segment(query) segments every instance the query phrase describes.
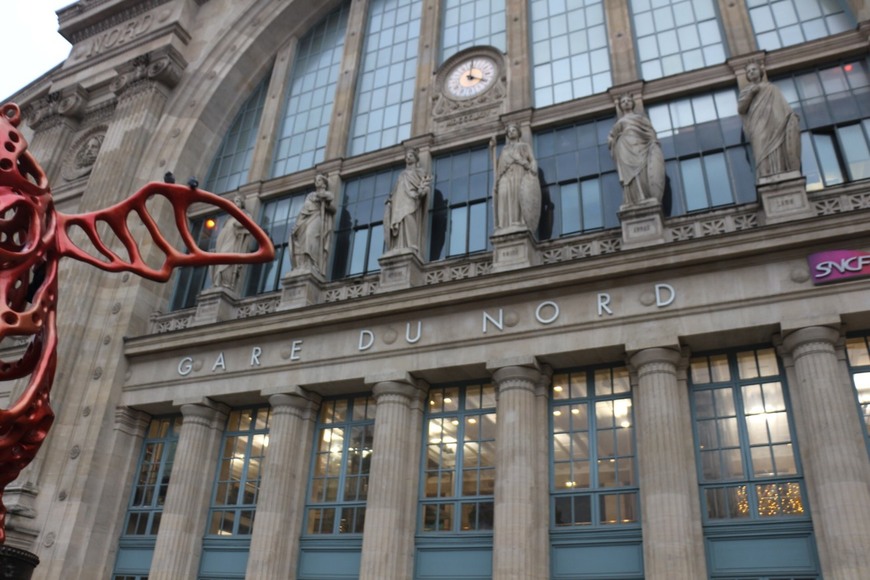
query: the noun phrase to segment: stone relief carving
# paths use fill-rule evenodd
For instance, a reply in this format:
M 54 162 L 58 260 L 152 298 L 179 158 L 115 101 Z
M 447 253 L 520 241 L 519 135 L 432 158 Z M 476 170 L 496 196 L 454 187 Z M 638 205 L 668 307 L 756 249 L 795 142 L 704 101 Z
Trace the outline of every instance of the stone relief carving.
M 77 141 L 72 148 L 73 156 L 67 160 L 62 176 L 67 181 L 74 181 L 90 174 L 96 161 L 105 137 L 105 129 L 101 128 L 96 131 L 91 131 Z
M 221 229 L 216 240 L 215 253 L 243 253 L 247 251 L 250 235 L 246 227 L 232 216 L 228 216 Z M 212 285 L 216 288 L 225 288 L 236 291 L 242 268 L 242 264 L 218 264 L 211 266 Z M 237 194 L 233 201 L 250 219 L 250 215 L 245 209 L 244 198 Z
M 493 199 L 496 234 L 499 230 L 514 229 L 528 229 L 533 233 L 537 231 L 541 210 L 541 190 L 538 174 L 538 166 L 530 145 L 521 140 L 521 132 L 518 125 L 511 123 L 506 126 L 506 142 L 498 159 L 493 163 L 496 168 Z M 490 139 L 491 155 L 495 157 L 496 137 Z
M 654 128 L 647 117 L 635 112 L 636 104 L 632 95 L 624 93 L 617 102 L 617 111 L 621 115 L 612 128 L 608 137 L 608 146 L 617 168 L 620 182 L 623 187 L 623 209 L 640 206 L 655 205 L 661 203 L 665 186 L 665 167 L 663 154 Z
M 333 222 L 332 218 L 336 211 L 334 204 L 334 195 L 329 189 L 327 176 L 323 174 L 317 174 L 314 181 L 315 190 L 307 195 L 302 208 L 296 219 L 290 238 L 291 250 L 291 263 L 294 271 L 313 271 L 323 275 L 326 269 L 332 236 Z
M 116 69 L 118 75 L 110 85 L 110 90 L 119 96 L 133 88 L 147 86 L 147 81 L 153 81 L 170 89 L 174 88 L 178 83 L 187 63 L 175 49 L 170 48 L 156 51 L 139 56 Z
M 762 65 L 751 61 L 744 70 L 748 83 L 740 92 L 738 99 L 738 110 L 743 120 L 744 131 L 752 146 L 756 169 L 756 180 L 800 170 L 801 147 L 799 121 L 798 117 L 777 87 L 767 81 Z
M 387 253 L 406 249 L 410 249 L 419 256 L 422 247 L 423 213 L 424 202 L 431 189 L 432 176 L 420 167 L 419 152 L 415 149 L 407 149 L 405 153 L 406 168 L 399 176 L 385 206 L 384 224 L 387 228 L 385 235 L 387 239 Z

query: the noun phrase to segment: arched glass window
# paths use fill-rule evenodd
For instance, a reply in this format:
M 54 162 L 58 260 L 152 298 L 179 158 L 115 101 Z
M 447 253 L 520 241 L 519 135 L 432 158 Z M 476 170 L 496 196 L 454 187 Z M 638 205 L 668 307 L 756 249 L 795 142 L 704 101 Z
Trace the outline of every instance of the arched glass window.
M 206 190 L 216 193 L 231 191 L 248 182 L 248 174 L 251 164 L 261 115 L 267 90 L 267 80 L 264 79 L 244 104 L 232 123 L 222 142 L 218 152 L 213 161 L 203 186 Z
M 459 51 L 473 46 L 490 45 L 504 52 L 506 48 L 506 23 L 505 0 L 445 0 L 443 4 L 443 13 L 441 37 L 441 63 Z
M 715 0 L 631 0 L 630 4 L 642 79 L 651 80 L 724 62 L 726 58 L 726 50 L 716 13 Z
M 415 85 L 422 4 L 422 0 L 371 0 L 364 47 L 361 60 L 353 120 L 350 134 L 349 155 L 357 155 L 394 145 L 410 137 Z
M 839 0 L 747 0 L 747 5 L 759 50 L 773 50 L 828 36 L 851 29 L 854 25 L 852 18 Z
M 612 84 L 609 52 L 603 0 L 582 1 L 576 0 L 533 0 L 530 4 L 530 22 L 532 50 L 534 101 L 536 107 L 542 107 L 602 92 L 608 89 Z
M 349 3 L 344 3 L 340 9 L 332 13 L 306 34 L 298 43 L 278 137 L 272 171 L 273 178 L 309 168 L 323 160 L 333 106 L 336 85 L 339 78 L 348 18 Z

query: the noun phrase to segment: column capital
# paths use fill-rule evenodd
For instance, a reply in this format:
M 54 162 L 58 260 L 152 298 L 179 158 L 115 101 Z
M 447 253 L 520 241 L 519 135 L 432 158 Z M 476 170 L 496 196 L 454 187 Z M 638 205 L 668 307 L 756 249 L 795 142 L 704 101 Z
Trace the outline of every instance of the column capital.
M 126 434 L 137 437 L 143 437 L 151 420 L 151 416 L 141 411 L 125 406 L 118 406 L 115 410 L 115 415 L 114 430 L 121 431 Z
M 842 336 L 839 329 L 826 326 L 810 326 L 793 331 L 783 337 L 782 347 L 785 352 L 794 355 L 796 350 L 803 346 L 812 343 L 823 343 L 834 347 Z
M 207 399 L 200 403 L 190 403 L 182 404 L 180 408 L 183 416 L 183 425 L 194 424 L 209 428 L 221 430 L 224 426 L 230 408 L 221 403 L 214 402 Z
M 679 362 L 682 356 L 681 351 L 675 348 L 667 347 L 654 347 L 637 351 L 629 355 L 628 359 L 631 366 L 635 369 L 639 371 L 645 366 L 654 363 L 664 363 L 676 366 Z
M 302 417 L 307 412 L 315 410 L 320 403 L 322 397 L 315 393 L 311 393 L 300 389 L 301 392 L 289 393 L 280 393 L 269 396 L 268 400 L 273 413 L 278 414 L 286 412 Z
M 382 398 L 391 395 L 400 397 L 408 401 L 421 400 L 425 397 L 427 389 L 425 382 L 412 379 L 408 381 L 384 381 L 374 384 L 372 391 L 375 399 L 378 404 L 382 403 Z
M 496 384 L 498 393 L 502 393 L 508 390 L 518 389 L 530 391 L 534 394 L 544 378 L 545 374 L 541 369 L 536 366 L 525 366 L 513 365 L 511 366 L 505 366 L 495 369 L 492 373 L 493 380 Z
M 166 90 L 171 90 L 177 85 L 187 64 L 180 52 L 173 47 L 165 47 L 160 49 L 138 56 L 116 68 L 117 75 L 110 85 L 110 90 L 118 96 L 134 94 L 145 88 L 154 88 L 159 87 Z

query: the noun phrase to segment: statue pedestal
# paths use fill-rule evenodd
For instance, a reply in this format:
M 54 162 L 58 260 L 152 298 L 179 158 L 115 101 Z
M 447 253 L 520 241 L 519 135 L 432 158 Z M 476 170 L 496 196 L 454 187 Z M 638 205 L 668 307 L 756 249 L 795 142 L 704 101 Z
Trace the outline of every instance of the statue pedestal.
M 540 263 L 539 255 L 536 244 L 531 232 L 527 228 L 521 227 L 514 228 L 504 228 L 496 231 L 490 238 L 493 248 L 493 264 L 492 271 L 496 273 L 534 266 Z
M 2 577 L 14 580 L 31 580 L 34 570 L 39 563 L 39 558 L 33 553 L 6 545 L 0 545 L 0 571 L 2 571 Z
M 237 306 L 239 298 L 237 294 L 232 290 L 224 287 L 217 287 L 208 289 L 200 293 L 197 299 L 196 306 L 196 312 L 193 320 L 190 326 L 199 326 L 232 319 L 234 311 Z
M 282 289 L 281 300 L 278 307 L 278 311 L 301 308 L 319 303 L 325 281 L 324 277 L 318 272 L 314 270 L 293 270 L 281 279 Z
M 765 224 L 773 224 L 814 217 L 815 211 L 809 202 L 805 187 L 806 181 L 800 172 L 796 171 L 757 179 L 757 191 L 764 210 Z
M 663 224 L 663 216 L 660 202 L 656 200 L 648 200 L 648 203 L 629 206 L 622 205 L 618 213 L 622 231 L 622 249 L 629 249 L 652 246 L 666 243 Z
M 379 259 L 380 273 L 378 293 L 404 289 L 422 285 L 423 279 L 422 263 L 416 252 L 408 247 L 404 249 L 394 250 L 386 253 Z

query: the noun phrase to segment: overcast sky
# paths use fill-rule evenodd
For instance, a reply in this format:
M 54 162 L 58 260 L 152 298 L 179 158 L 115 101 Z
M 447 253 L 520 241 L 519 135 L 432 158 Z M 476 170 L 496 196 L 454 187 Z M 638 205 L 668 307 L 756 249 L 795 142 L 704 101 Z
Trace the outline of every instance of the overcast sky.
M 0 55 L 2 55 L 2 64 L 0 76 L 0 99 L 5 99 L 64 60 L 69 54 L 71 46 L 58 32 L 57 10 L 74 3 L 74 0 L 0 0 L 0 10 L 2 14 L 3 31 L 0 35 Z

